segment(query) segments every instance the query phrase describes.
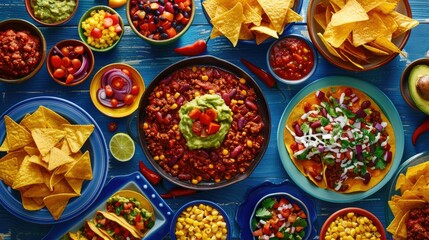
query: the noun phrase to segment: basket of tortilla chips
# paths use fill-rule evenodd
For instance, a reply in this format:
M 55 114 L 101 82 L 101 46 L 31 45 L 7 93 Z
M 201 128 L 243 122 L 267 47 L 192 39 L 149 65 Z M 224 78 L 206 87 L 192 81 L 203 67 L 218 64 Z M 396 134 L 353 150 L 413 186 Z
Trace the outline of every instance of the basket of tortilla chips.
M 391 61 L 399 54 L 405 55 L 402 51 L 410 35 L 410 30 L 419 24 L 418 21 L 412 19 L 411 9 L 408 1 L 400 0 L 331 0 L 327 1 L 317 0 L 311 0 L 308 6 L 307 24 L 310 37 L 315 46 L 324 58 L 333 64 L 346 70 L 359 71 L 364 71 L 374 69 L 384 65 Z

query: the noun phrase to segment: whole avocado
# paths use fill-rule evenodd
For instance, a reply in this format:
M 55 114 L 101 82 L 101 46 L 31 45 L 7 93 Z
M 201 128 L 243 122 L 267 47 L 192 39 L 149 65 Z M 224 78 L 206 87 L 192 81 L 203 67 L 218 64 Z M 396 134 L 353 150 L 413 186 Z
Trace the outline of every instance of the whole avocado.
M 429 66 L 422 64 L 423 65 L 418 65 L 412 68 L 409 75 L 408 81 L 409 91 L 410 95 L 414 102 L 417 107 L 422 111 L 427 114 L 429 114 Z

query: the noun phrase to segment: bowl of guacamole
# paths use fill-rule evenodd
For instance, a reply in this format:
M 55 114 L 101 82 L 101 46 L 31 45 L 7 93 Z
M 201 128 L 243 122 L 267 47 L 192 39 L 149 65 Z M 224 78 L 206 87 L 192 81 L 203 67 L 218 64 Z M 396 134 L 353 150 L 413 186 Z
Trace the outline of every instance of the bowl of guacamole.
M 44 25 L 51 26 L 60 25 L 65 23 L 69 21 L 74 15 L 78 7 L 79 0 L 29 0 L 25 0 L 26 9 L 31 18 L 32 18 L 39 23 Z

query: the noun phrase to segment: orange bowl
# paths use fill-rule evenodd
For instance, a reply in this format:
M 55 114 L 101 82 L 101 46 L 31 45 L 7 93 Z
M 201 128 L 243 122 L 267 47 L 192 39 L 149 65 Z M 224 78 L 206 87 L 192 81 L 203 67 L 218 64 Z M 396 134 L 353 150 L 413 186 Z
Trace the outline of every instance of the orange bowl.
M 348 213 L 354 213 L 355 216 L 360 217 L 358 216 L 366 217 L 368 218 L 377 229 L 377 230 L 380 234 L 380 235 L 379 239 L 384 240 L 386 240 L 386 233 L 383 225 L 379 219 L 374 215 L 370 212 L 364 209 L 355 207 L 347 207 L 349 208 L 344 208 L 339 210 L 331 215 L 324 223 L 320 231 L 319 239 L 325 239 L 326 236 L 332 222 L 334 222 L 337 218 L 341 217 L 345 217 Z

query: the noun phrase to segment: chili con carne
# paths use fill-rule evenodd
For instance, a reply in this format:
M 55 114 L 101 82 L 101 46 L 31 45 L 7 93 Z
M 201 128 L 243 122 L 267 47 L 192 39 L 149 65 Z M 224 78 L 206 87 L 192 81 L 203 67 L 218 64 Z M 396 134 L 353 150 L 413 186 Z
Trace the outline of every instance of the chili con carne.
M 140 160 L 139 163 L 139 169 L 140 171 L 147 180 L 154 186 L 158 184 L 161 180 L 162 178 L 156 173 L 150 169 Z
M 252 63 L 247 60 L 242 58 L 240 60 L 246 67 L 263 81 L 267 86 L 271 88 L 275 86 L 276 84 L 276 80 L 267 72 L 261 68 Z
M 176 48 L 173 50 L 178 54 L 188 56 L 194 56 L 198 55 L 202 53 L 207 49 L 207 45 L 205 40 L 200 39 L 191 44 Z
M 417 140 L 418 139 L 420 135 L 429 130 L 429 117 L 427 117 L 415 130 L 412 136 L 412 141 L 413 145 L 415 145 Z

